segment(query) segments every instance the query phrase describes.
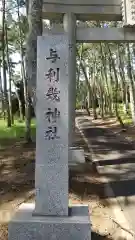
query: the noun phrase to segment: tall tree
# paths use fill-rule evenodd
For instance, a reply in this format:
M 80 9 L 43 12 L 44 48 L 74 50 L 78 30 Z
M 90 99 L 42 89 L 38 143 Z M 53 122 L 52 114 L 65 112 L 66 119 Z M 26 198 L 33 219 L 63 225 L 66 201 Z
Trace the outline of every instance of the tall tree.
M 31 106 L 29 102 L 28 86 L 25 72 L 24 55 L 23 44 L 22 31 L 21 27 L 20 10 L 20 2 L 21 1 L 17 0 L 17 10 L 18 20 L 19 36 L 19 44 L 21 60 L 21 68 L 22 78 L 24 87 L 24 91 L 25 107 L 25 114 L 26 130 L 26 141 L 29 142 L 31 141 L 31 114 L 30 112 Z
M 3 11 L 2 18 L 2 60 L 3 76 L 4 92 L 4 109 L 6 110 L 7 122 L 7 126 L 10 127 L 11 127 L 11 119 L 9 105 L 8 97 L 7 88 L 7 74 L 6 76 L 7 65 L 5 57 L 5 48 L 6 44 L 5 39 L 6 32 L 5 31 L 5 17 L 6 7 L 5 0 L 2 0 L 2 13 Z
M 127 44 L 127 69 L 129 81 L 130 91 L 130 101 L 131 111 L 133 123 L 135 124 L 135 87 L 134 80 L 132 72 L 131 57 L 130 46 L 128 42 Z
M 31 139 L 30 128 L 31 115 L 30 114 L 30 106 L 31 104 L 29 96 L 30 95 L 32 99 L 33 104 L 34 108 L 36 104 L 36 77 L 37 69 L 36 71 L 37 55 L 37 36 L 41 36 L 42 34 L 42 0 L 29 0 L 27 4 L 28 8 L 27 10 L 28 16 L 27 15 L 29 27 L 29 29 L 26 44 L 26 66 L 25 64 L 26 72 L 26 78 L 28 90 L 27 93 L 28 107 L 26 127 L 26 139 L 29 141 Z
M 9 46 L 8 37 L 7 28 L 7 24 L 5 21 L 5 34 L 6 48 L 7 63 L 8 72 L 9 80 L 8 98 L 9 102 L 9 108 L 12 125 L 14 122 L 12 111 L 12 103 L 11 90 L 12 92 L 11 87 L 11 64 L 9 54 Z

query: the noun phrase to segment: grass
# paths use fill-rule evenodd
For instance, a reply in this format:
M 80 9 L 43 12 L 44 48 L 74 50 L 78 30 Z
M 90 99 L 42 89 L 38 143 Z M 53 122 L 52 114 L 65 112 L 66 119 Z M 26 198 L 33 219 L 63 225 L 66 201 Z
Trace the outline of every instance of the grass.
M 0 119 L 0 139 L 16 139 L 23 138 L 25 135 L 25 122 L 19 122 L 19 120 L 15 120 L 14 125 L 12 126 L 13 127 L 7 128 L 6 123 L 7 122 L 2 119 Z M 32 121 L 31 128 L 32 136 L 36 135 L 35 134 L 36 126 L 34 118 Z
M 127 126 L 132 124 L 132 118 L 130 109 L 128 109 L 128 112 L 130 113 L 126 114 L 123 109 L 123 104 L 119 104 L 119 113 L 121 117 L 124 124 L 127 125 Z
M 127 116 L 125 117 L 123 117 L 123 123 L 128 126 L 129 124 L 130 126 L 133 122 L 131 118 L 132 117 Z

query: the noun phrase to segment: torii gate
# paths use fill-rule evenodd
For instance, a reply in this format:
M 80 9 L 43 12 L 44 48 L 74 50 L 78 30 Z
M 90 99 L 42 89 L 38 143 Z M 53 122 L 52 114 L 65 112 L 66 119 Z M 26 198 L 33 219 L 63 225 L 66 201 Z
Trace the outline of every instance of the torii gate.
M 59 30 L 61 32 L 63 31 L 68 33 L 69 39 L 70 51 L 69 58 L 69 83 L 70 81 L 69 92 L 70 96 L 69 111 L 70 116 L 69 123 L 70 132 L 69 141 L 71 146 L 73 141 L 75 112 L 75 97 L 76 81 L 75 83 L 76 75 L 76 48 L 75 46 L 76 42 L 85 42 L 89 43 L 94 42 L 135 42 L 135 27 L 134 29 L 135 21 L 135 3 L 131 0 L 69 0 L 44 0 L 42 12 L 43 12 L 43 18 L 51 20 L 56 20 L 63 21 L 63 29 Z M 86 21 L 90 20 L 107 21 L 123 21 L 123 28 L 90 28 L 85 26 L 77 27 L 76 22 L 77 20 Z M 58 33 L 58 27 L 55 26 L 50 32 Z

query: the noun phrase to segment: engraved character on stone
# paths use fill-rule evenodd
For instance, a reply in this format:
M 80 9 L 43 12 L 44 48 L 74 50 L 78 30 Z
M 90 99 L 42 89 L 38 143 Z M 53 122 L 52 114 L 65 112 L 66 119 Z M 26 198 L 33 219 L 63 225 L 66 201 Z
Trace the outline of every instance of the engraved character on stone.
M 51 68 L 47 71 L 49 72 L 45 74 L 46 79 L 50 81 L 48 82 L 59 82 L 59 70 L 61 69 L 57 68 L 55 69 L 57 70 L 55 70 Z
M 49 124 L 50 122 L 55 123 L 60 116 L 60 111 L 56 108 L 55 107 L 53 112 L 51 108 L 48 108 L 48 111 L 46 113 L 46 119 L 48 120 Z
M 48 128 L 49 129 L 45 131 L 45 139 L 47 140 L 51 140 L 58 139 L 61 137 L 57 136 L 57 126 L 51 127 L 53 126 L 49 126 Z
M 55 63 L 57 59 L 61 59 L 60 58 L 57 53 L 57 51 L 51 48 L 49 49 L 50 55 L 50 56 L 45 59 L 49 60 L 53 60 L 50 62 Z
M 59 97 L 60 91 L 56 88 L 58 87 L 50 87 L 48 90 L 48 92 L 46 94 L 47 99 L 50 100 L 54 101 L 54 100 L 58 102 L 60 101 L 60 95 Z

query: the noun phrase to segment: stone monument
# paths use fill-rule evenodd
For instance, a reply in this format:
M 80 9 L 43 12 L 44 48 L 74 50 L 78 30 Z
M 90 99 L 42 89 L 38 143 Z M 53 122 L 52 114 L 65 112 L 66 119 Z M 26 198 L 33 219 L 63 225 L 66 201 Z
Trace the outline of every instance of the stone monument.
M 91 236 L 89 214 L 87 206 L 73 207 L 68 207 L 68 169 L 69 147 L 69 125 L 68 121 L 69 115 L 69 109 L 68 105 L 69 101 L 69 69 L 68 65 L 69 47 L 68 38 L 67 34 L 63 34 L 59 35 L 47 35 L 38 38 L 37 65 L 37 100 L 36 111 L 37 123 L 36 146 L 36 172 L 35 176 L 36 198 L 35 204 L 26 204 L 22 205 L 9 224 L 9 240 L 31 240 L 55 240 L 70 240 L 74 239 L 81 240 L 90 240 Z
M 37 124 L 37 135 L 36 141 L 37 145 L 36 150 L 36 174 L 35 178 L 36 192 L 36 206 L 35 211 L 39 214 L 58 216 L 62 215 L 67 216 L 68 214 L 68 147 L 68 40 L 66 36 L 63 35 L 55 36 L 50 35 L 38 38 L 38 50 L 37 61 L 38 65 L 37 74 L 38 79 L 37 84 L 37 104 L 36 108 Z

